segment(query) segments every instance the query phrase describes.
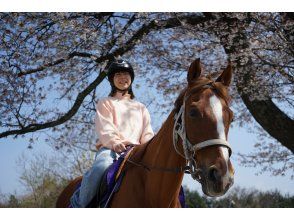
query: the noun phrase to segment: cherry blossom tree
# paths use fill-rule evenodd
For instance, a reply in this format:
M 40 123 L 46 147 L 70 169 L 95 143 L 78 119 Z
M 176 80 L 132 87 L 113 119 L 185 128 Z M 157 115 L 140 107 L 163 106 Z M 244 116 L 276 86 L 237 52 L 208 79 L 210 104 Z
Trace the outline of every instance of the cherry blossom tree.
M 138 78 L 147 81 L 145 90 L 154 90 L 166 98 L 149 100 L 155 108 L 151 112 L 159 111 L 164 114 L 172 109 L 174 98 L 185 85 L 186 70 L 191 61 L 200 57 L 207 74 L 214 78 L 229 61 L 233 64 L 235 74 L 232 91 L 234 101 L 232 107 L 235 111 L 234 126 L 245 126 L 258 133 L 260 138 L 255 151 L 248 155 L 240 155 L 241 162 L 246 165 L 261 166 L 261 170 L 269 170 L 276 175 L 283 174 L 288 170 L 293 170 L 293 154 L 294 150 L 293 133 L 294 128 L 293 115 L 293 13 L 288 13 L 0 13 L 0 74 L 0 106 L 1 120 L 0 138 L 11 136 L 16 138 L 23 135 L 30 136 L 30 147 L 36 139 L 44 135 L 47 142 L 57 148 L 79 148 L 86 150 L 95 145 L 96 137 L 93 131 L 93 121 L 96 103 L 99 98 L 106 95 L 102 85 L 109 63 L 117 57 L 124 57 L 134 64 Z

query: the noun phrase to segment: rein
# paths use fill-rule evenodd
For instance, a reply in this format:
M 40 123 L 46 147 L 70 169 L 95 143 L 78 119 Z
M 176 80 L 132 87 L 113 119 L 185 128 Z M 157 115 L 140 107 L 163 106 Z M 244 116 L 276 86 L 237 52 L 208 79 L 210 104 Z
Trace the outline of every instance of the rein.
M 156 170 L 156 171 L 169 172 L 176 173 L 180 173 L 184 172 L 190 174 L 189 169 L 190 169 L 189 166 L 181 167 L 169 168 L 153 166 L 148 166 L 145 164 L 140 162 L 140 163 L 135 162 L 129 159 L 127 161 L 134 165 L 139 166 L 137 167 L 141 167 L 149 171 Z
M 126 161 L 138 167 L 141 167 L 147 170 L 148 171 L 156 170 L 157 171 L 165 172 L 180 173 L 184 172 L 190 174 L 189 170 L 189 166 L 179 167 L 170 168 L 154 166 L 149 166 L 141 162 L 136 162 L 128 158 Z M 149 143 L 145 146 L 147 147 L 152 141 L 154 137 L 148 142 Z

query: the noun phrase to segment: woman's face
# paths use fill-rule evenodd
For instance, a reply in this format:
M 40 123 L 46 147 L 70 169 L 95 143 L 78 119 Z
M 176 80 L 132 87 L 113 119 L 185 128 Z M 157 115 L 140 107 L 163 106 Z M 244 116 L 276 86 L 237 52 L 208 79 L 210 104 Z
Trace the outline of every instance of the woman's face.
M 128 89 L 131 84 L 131 77 L 129 73 L 127 72 L 117 72 L 116 74 L 115 72 L 114 79 L 114 84 L 117 88 L 121 90 L 125 90 Z

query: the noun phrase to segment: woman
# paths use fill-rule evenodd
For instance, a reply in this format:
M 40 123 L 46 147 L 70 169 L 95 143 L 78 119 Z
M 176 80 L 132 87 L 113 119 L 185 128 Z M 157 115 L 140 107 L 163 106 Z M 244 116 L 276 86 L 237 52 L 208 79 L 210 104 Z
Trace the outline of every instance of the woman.
M 108 77 L 111 87 L 111 92 L 108 97 L 99 100 L 96 107 L 97 112 L 95 120 L 96 128 L 99 137 L 99 141 L 97 145 L 99 149 L 96 155 L 96 159 L 91 169 L 84 174 L 81 186 L 74 194 L 71 199 L 71 203 L 72 207 L 87 207 L 95 195 L 97 188 L 100 184 L 101 179 L 106 169 L 112 164 L 118 153 L 125 151 L 128 144 L 143 144 L 150 140 L 154 135 L 151 125 L 150 115 L 146 107 L 141 103 L 134 100 L 134 95 L 132 89 L 132 85 L 134 78 L 134 72 L 132 67 L 126 60 L 116 60 L 110 66 L 108 72 Z

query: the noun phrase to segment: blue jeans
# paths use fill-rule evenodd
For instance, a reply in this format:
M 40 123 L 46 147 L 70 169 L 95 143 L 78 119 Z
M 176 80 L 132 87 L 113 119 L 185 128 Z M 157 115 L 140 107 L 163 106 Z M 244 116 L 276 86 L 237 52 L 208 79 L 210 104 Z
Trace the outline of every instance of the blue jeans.
M 104 147 L 101 147 L 96 154 L 95 160 L 92 167 L 83 175 L 83 178 L 81 183 L 81 187 L 77 190 L 76 190 L 71 198 L 71 204 L 73 208 L 83 208 L 87 206 L 91 201 L 93 199 L 97 192 L 97 187 L 99 187 L 102 177 L 107 168 L 113 163 L 113 160 L 117 158 L 117 154 L 113 151 L 108 148 Z

